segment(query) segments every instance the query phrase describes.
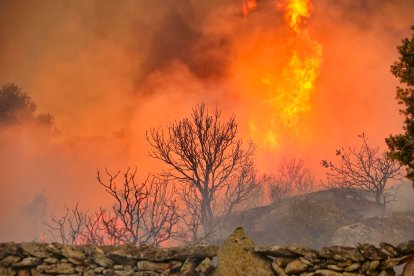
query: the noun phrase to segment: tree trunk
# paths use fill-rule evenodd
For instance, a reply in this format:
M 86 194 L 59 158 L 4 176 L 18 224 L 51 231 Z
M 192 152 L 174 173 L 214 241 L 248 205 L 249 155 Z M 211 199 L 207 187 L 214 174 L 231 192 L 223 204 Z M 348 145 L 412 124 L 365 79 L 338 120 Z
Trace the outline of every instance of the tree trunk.
M 206 196 L 202 195 L 202 208 L 201 212 L 202 218 L 202 224 L 205 235 L 207 235 L 212 231 L 213 225 L 213 217 L 214 219 L 213 213 L 211 207 L 211 203 L 210 199 Z
M 382 194 L 381 192 L 376 192 L 375 195 L 376 204 L 381 205 L 383 205 L 381 198 Z

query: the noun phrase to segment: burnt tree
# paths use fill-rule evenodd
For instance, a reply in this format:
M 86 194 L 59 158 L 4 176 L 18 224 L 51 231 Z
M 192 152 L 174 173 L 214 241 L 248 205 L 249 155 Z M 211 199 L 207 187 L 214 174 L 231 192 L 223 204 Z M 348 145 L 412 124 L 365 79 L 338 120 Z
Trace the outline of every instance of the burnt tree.
M 335 154 L 338 158 L 336 164 L 322 159 L 322 165 L 329 170 L 326 172 L 328 187 L 335 188 L 339 188 L 356 197 L 362 197 L 361 192 L 365 192 L 374 193 L 376 204 L 382 204 L 382 198 L 386 189 L 387 182 L 391 179 L 400 179 L 400 165 L 389 157 L 385 152 L 381 153 L 378 146 L 374 148 L 368 144 L 365 134 L 357 136 L 362 140 L 362 144 L 358 147 L 352 147 L 337 149 Z
M 194 226 L 199 222 L 205 234 L 211 233 L 216 223 L 215 218 L 218 214 L 221 206 L 221 214 L 227 213 L 222 209 L 233 210 L 247 199 L 254 189 L 257 183 L 255 169 L 252 162 L 252 158 L 255 148 L 251 142 L 244 150 L 241 140 L 237 139 L 238 129 L 234 115 L 226 121 L 222 121 L 221 112 L 217 107 L 211 115 L 206 109 L 205 104 L 200 104 L 193 109 L 190 117 L 169 124 L 166 132 L 160 129 L 150 129 L 147 133 L 147 139 L 152 147 L 150 156 L 163 162 L 167 165 L 168 169 L 164 170 L 164 175 L 180 183 L 181 187 L 177 190 L 185 204 L 191 209 L 192 217 L 189 223 Z
M 104 210 L 97 214 L 101 219 L 101 223 L 106 235 L 113 244 L 129 244 L 133 245 L 146 244 L 151 244 L 157 246 L 161 243 L 175 236 L 175 227 L 179 219 L 177 202 L 173 197 L 172 191 L 168 190 L 166 179 L 160 179 L 154 176 L 149 176 L 143 183 L 136 183 L 136 168 L 133 172 L 129 169 L 123 174 L 121 187 L 118 187 L 117 181 L 120 173 L 111 174 L 106 170 L 107 180 L 103 180 L 98 170 L 97 181 L 104 187 L 107 192 L 115 201 L 111 211 Z
M 299 195 L 311 192 L 314 188 L 315 179 L 310 170 L 305 167 L 303 160 L 299 159 L 290 159 L 292 160 L 283 159 L 277 171 L 275 176 L 271 177 L 268 183 L 271 197 L 272 201 L 276 201 L 284 197 L 290 196 L 295 194 Z

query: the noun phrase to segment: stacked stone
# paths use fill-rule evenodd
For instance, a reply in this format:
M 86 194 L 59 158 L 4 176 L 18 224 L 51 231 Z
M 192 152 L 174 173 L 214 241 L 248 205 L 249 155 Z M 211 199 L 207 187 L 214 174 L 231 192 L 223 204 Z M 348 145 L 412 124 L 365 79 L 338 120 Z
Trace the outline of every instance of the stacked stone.
M 361 244 L 356 247 L 335 246 L 325 247 L 318 251 L 298 245 L 294 245 L 286 247 L 275 246 L 261 247 L 255 249 L 255 253 L 272 260 L 271 265 L 277 275 L 304 275 L 308 276 L 317 275 L 325 276 L 347 275 L 351 276 L 364 275 L 395 275 L 393 267 L 406 263 L 414 258 L 414 241 L 409 241 L 400 244 L 396 247 L 387 243 L 381 243 L 378 248 L 370 244 Z
M 218 247 L 211 245 L 202 245 L 162 249 L 149 247 L 115 246 L 85 246 L 81 247 L 56 244 L 28 243 L 2 243 L 0 247 L 0 275 L 11 276 L 66 275 L 101 275 L 110 276 L 114 275 L 125 276 L 133 275 L 142 276 L 165 275 L 208 275 L 214 268 L 212 258 L 217 255 Z
M 27 276 L 50 275 L 101 275 L 110 276 L 115 275 L 124 276 L 135 275 L 139 276 L 168 275 L 213 275 L 218 276 L 225 275 L 319 275 L 325 276 L 348 275 L 395 275 L 393 268 L 404 263 L 409 263 L 406 267 L 412 266 L 404 275 L 414 275 L 414 241 L 405 242 L 396 246 L 386 243 L 381 243 L 378 248 L 370 244 L 361 244 L 356 247 L 335 246 L 325 247 L 318 251 L 298 245 L 283 247 L 279 246 L 255 247 L 253 241 L 245 235 L 243 229 L 239 228 L 226 241 L 221 249 L 213 245 L 200 245 L 171 248 L 157 248 L 145 246 L 140 247 L 124 246 L 84 246 L 80 247 L 55 244 L 29 243 L 6 243 L 0 244 L 0 275 Z M 218 266 L 213 265 L 213 259 L 218 255 Z

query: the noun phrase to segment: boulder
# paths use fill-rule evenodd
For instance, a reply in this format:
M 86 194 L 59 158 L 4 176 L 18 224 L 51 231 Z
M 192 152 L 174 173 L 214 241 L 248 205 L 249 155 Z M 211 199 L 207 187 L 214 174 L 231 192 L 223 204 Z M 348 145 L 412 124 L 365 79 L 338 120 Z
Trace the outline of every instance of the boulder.
M 407 263 L 404 268 L 403 273 L 403 274 L 401 275 L 406 276 L 414 275 L 414 257 L 412 257 Z
M 303 272 L 307 271 L 308 265 L 298 260 L 295 260 L 286 265 L 285 272 L 289 274 L 299 274 Z
M 22 259 L 19 257 L 14 255 L 10 255 L 2 259 L 0 263 L 2 266 L 6 266 L 6 267 L 11 265 L 15 263 L 17 263 Z
M 218 265 L 214 273 L 215 276 L 238 275 L 262 275 L 264 276 L 273 274 L 269 260 L 265 259 L 256 253 L 254 251 L 254 242 L 248 237 L 246 235 L 243 228 L 240 227 L 235 229 L 233 233 L 227 238 L 218 253 Z
M 41 260 L 37 258 L 31 257 L 26 257 L 21 261 L 17 263 L 12 264 L 12 267 L 16 268 L 27 267 L 34 267 L 40 264 L 41 262 Z
M 140 271 L 153 271 L 160 272 L 160 273 L 170 268 L 172 266 L 168 263 L 162 262 L 154 262 L 145 260 L 141 260 L 137 262 L 137 269 Z
M 195 271 L 200 275 L 209 275 L 209 274 L 214 268 L 212 261 L 209 257 L 206 257 L 195 269 Z
M 410 240 L 410 241 L 403 242 L 398 245 L 398 249 L 404 254 L 409 254 L 414 253 L 414 240 Z
M 80 247 L 66 246 L 64 246 L 62 250 L 62 255 L 69 259 L 79 260 L 84 260 L 86 256 Z
M 414 239 L 414 233 L 414 216 L 408 216 L 384 217 L 374 217 L 365 219 L 358 222 L 340 227 L 333 232 L 330 243 L 337 245 L 353 246 L 359 243 L 381 244 L 384 240 L 391 244 L 397 244 L 407 240 L 407 239 Z
M 21 245 L 20 243 L 20 248 L 25 252 L 34 257 L 39 258 L 46 258 L 50 256 L 46 250 L 46 246 L 45 244 L 33 243 L 22 243 Z
M 48 265 L 44 268 L 44 272 L 51 274 L 74 274 L 75 272 L 75 268 L 69 263 L 59 263 L 57 264 Z
M 329 248 L 329 252 L 333 253 L 331 254 L 336 254 L 344 257 L 355 262 L 359 262 L 364 260 L 364 257 L 356 248 L 344 246 L 332 246 L 330 247 Z
M 121 247 L 115 247 L 107 253 L 105 255 L 115 263 L 123 265 L 135 265 L 138 258 L 137 257 L 137 248 L 130 246 L 123 246 Z

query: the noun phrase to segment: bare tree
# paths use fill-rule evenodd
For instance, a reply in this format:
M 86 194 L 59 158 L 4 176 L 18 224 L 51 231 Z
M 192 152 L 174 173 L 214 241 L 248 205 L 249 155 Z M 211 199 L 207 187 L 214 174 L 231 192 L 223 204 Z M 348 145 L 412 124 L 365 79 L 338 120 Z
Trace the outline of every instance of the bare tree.
M 250 203 L 254 206 L 258 203 L 256 202 L 251 202 L 258 199 L 261 195 L 257 195 L 261 192 L 262 185 L 268 181 L 269 177 L 265 175 L 261 176 L 258 176 L 257 170 L 256 170 L 252 159 L 249 158 L 249 160 L 246 160 L 240 168 L 239 172 L 233 175 L 233 179 L 229 181 L 232 185 L 227 185 L 225 188 L 224 214 L 228 215 L 233 212 L 240 209 L 245 209 L 251 206 L 244 206 Z
M 363 197 L 362 192 L 367 192 L 375 194 L 375 200 L 377 204 L 382 204 L 382 200 L 388 180 L 393 179 L 401 179 L 400 174 L 400 165 L 389 157 L 385 152 L 380 153 L 378 146 L 373 147 L 368 144 L 366 134 L 358 135 L 362 142 L 361 147 L 353 147 L 343 148 L 336 150 L 336 155 L 338 159 L 336 164 L 322 159 L 322 165 L 328 169 L 327 176 L 327 186 L 333 188 L 339 188 L 345 191 L 355 197 Z
M 106 170 L 106 180 L 103 179 L 98 170 L 97 180 L 113 198 L 115 202 L 110 210 L 101 208 L 92 215 L 81 212 L 77 206 L 71 209 L 66 207 L 66 214 L 60 218 L 52 217 L 51 222 L 43 222 L 49 229 L 50 236 L 54 240 L 66 244 L 129 244 L 133 245 L 148 244 L 159 246 L 162 242 L 175 237 L 179 220 L 178 205 L 172 191 L 167 188 L 168 179 L 160 179 L 154 176 L 148 176 L 143 183 L 136 183 L 136 169 L 132 172 L 129 168 L 123 175 L 120 186 L 117 182 L 120 178 L 120 171 L 112 174 Z
M 275 176 L 268 181 L 269 185 L 270 195 L 273 202 L 287 196 L 290 196 L 296 194 L 303 194 L 311 192 L 314 188 L 315 178 L 311 173 L 309 169 L 304 166 L 304 161 L 300 159 L 293 159 L 289 160 L 283 159 L 279 167 Z
M 202 227 L 205 234 L 211 232 L 215 224 L 215 218 L 220 210 L 219 206 L 223 206 L 222 201 L 228 199 L 227 207 L 233 210 L 247 198 L 253 189 L 252 180 L 255 176 L 254 167 L 251 160 L 255 148 L 251 142 L 244 150 L 241 141 L 236 138 L 238 130 L 234 115 L 224 122 L 221 121 L 221 111 L 216 108 L 214 114 L 209 114 L 203 103 L 194 108 L 190 117 L 168 125 L 167 132 L 159 129 L 150 129 L 147 133 L 147 139 L 152 147 L 149 155 L 166 163 L 169 169 L 163 171 L 164 175 L 179 182 L 182 186 L 178 191 L 185 204 L 189 204 L 187 208 L 199 213 L 196 218 L 192 217 L 192 224 L 198 220 Z M 188 192 L 191 192 L 189 198 Z
M 76 245 L 84 243 L 83 237 L 83 233 L 85 229 L 86 215 L 78 209 L 78 204 L 73 208 L 69 208 L 65 206 L 65 215 L 59 218 L 53 216 L 50 222 L 42 222 L 48 227 L 50 238 L 61 243 L 65 244 L 69 244 Z
M 112 208 L 111 212 L 101 212 L 101 219 L 104 230 L 106 234 L 113 244 L 130 244 L 134 245 L 143 244 L 151 244 L 157 246 L 161 243 L 169 239 L 174 237 L 175 232 L 174 228 L 178 222 L 179 218 L 177 210 L 178 206 L 177 202 L 173 197 L 173 193 L 167 189 L 168 179 L 159 179 L 154 176 L 150 176 L 142 183 L 137 184 L 135 180 L 136 174 L 136 169 L 132 172 L 129 168 L 123 175 L 122 189 L 118 187 L 116 182 L 120 172 L 111 175 L 106 169 L 107 181 L 103 181 L 98 170 L 97 178 L 99 182 L 114 199 L 115 203 Z

